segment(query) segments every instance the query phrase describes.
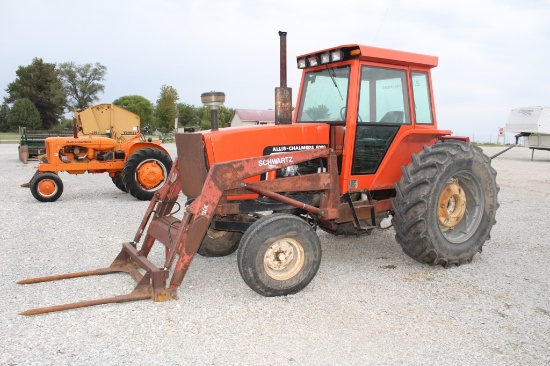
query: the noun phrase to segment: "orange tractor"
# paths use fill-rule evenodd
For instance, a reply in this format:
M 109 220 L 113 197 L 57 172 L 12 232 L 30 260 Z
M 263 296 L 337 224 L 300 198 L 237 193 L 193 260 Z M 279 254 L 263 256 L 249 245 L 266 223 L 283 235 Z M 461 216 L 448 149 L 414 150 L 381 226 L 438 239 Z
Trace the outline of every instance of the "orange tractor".
M 111 104 L 102 104 L 74 111 L 74 137 L 49 137 L 45 139 L 45 155 L 39 156 L 39 165 L 36 173 L 24 187 L 29 187 L 33 196 L 41 202 L 52 202 L 57 200 L 63 192 L 63 183 L 57 174 L 64 171 L 70 174 L 97 173 L 108 173 L 116 187 L 140 200 L 150 200 L 155 192 L 164 184 L 172 165 L 172 161 L 168 152 L 161 146 L 159 141 L 146 140 L 139 130 L 140 124 L 140 116 L 121 107 Z
M 276 125 L 218 129 L 214 122 L 212 130 L 176 135 L 178 157 L 170 173 L 169 182 L 155 194 L 132 241 L 123 244 L 120 253 L 109 267 L 91 271 L 24 280 L 19 283 L 30 283 L 97 274 L 128 272 L 139 283 L 131 293 L 115 297 L 36 309 L 21 313 L 27 315 L 94 305 L 151 298 L 156 302 L 174 298 L 194 255 L 221 256 L 237 251 L 239 273 L 251 289 L 264 296 L 276 296 L 296 293 L 306 287 L 314 277 L 321 263 L 321 245 L 316 228 L 335 235 L 366 234 L 378 228 L 383 220 L 391 217 L 397 241 L 408 255 L 423 264 L 448 266 L 469 263 L 490 236 L 498 206 L 496 175 L 489 157 L 465 138 L 452 136 L 450 131 L 437 129 L 430 70 L 437 65 L 437 57 L 352 44 L 305 54 L 297 58 L 297 66 L 304 71 L 294 115 L 291 121 L 291 90 L 286 87 L 286 34 L 280 31 L 281 53 L 281 86 L 275 91 Z M 165 260 L 159 267 L 147 257 L 156 241 L 165 247 Z M 176 215 L 180 190 L 187 198 L 182 217 Z

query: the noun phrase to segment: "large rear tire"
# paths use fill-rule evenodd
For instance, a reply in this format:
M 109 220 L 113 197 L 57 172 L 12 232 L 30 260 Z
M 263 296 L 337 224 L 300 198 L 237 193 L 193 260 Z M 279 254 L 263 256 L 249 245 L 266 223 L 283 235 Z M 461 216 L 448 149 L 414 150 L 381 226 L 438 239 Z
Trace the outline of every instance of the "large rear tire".
M 53 202 L 57 200 L 61 195 L 63 191 L 63 185 L 62 181 L 57 174 L 50 172 L 43 173 L 39 173 L 34 175 L 30 182 L 30 189 L 32 194 L 38 201 L 43 202 Z
M 122 178 L 122 174 L 121 172 L 117 172 L 113 178 L 112 176 L 112 180 L 116 187 L 123 192 L 127 193 L 128 191 L 125 186 Z
M 297 293 L 308 285 L 317 273 L 321 260 L 321 245 L 318 236 L 308 223 L 299 217 L 288 214 L 273 214 L 261 218 L 252 224 L 244 234 L 239 245 L 237 259 L 239 270 L 244 281 L 251 289 L 263 296 L 279 296 Z
M 125 187 L 131 195 L 140 200 L 151 200 L 155 192 L 165 184 L 172 166 L 172 161 L 169 155 L 159 149 L 151 148 L 144 148 L 135 152 L 129 157 L 124 166 L 122 174 L 122 179 Z
M 243 235 L 241 232 L 227 231 L 209 229 L 206 234 L 197 252 L 199 254 L 206 257 L 222 257 L 231 254 L 237 250 L 240 241 Z
M 490 232 L 494 224 L 498 203 L 497 196 L 499 188 L 496 182 L 496 171 L 490 166 L 490 160 L 479 147 L 460 141 L 449 141 L 426 147 L 417 155 L 413 155 L 413 160 L 408 166 L 403 168 L 403 176 L 396 185 L 396 197 L 393 202 L 393 225 L 396 231 L 395 237 L 406 254 L 418 261 L 432 265 L 441 265 L 445 267 L 453 264 L 458 265 L 470 261 L 477 252 L 481 252 L 483 244 L 490 238 Z

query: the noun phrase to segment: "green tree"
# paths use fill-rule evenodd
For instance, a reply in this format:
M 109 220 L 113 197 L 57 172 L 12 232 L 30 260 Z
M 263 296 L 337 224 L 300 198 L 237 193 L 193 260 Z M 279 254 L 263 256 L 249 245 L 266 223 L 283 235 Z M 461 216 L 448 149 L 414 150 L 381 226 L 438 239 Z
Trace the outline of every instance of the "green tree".
M 235 110 L 224 106 L 220 106 L 217 113 L 218 115 L 218 124 L 219 128 L 229 127 L 231 120 L 234 116 Z M 199 116 L 201 128 L 203 130 L 211 128 L 211 114 L 210 107 L 206 106 L 202 106 L 197 111 L 197 115 Z
M 194 105 L 190 105 L 186 103 L 177 103 L 178 115 L 178 121 L 181 126 L 194 126 L 198 125 L 200 121 L 197 113 L 197 109 Z
M 7 120 L 10 130 L 17 130 L 18 126 L 27 127 L 30 129 L 38 129 L 41 125 L 40 116 L 39 112 L 30 99 L 26 98 L 22 98 L 15 101 L 9 112 Z
M 174 123 L 175 119 L 178 115 L 178 110 L 176 106 L 176 103 L 179 98 L 178 94 L 176 89 L 171 86 L 163 85 L 161 89 L 160 95 L 157 101 L 156 107 L 154 113 L 154 124 L 161 132 L 166 133 L 174 128 Z
M 78 65 L 73 62 L 66 62 L 58 65 L 59 73 L 66 93 L 68 97 L 68 102 L 67 107 L 69 110 L 76 109 L 82 109 L 92 105 L 94 102 L 99 101 L 98 94 L 103 92 L 105 88 L 100 82 L 104 80 L 107 72 L 107 67 L 98 63 L 92 64 L 88 63 L 83 65 Z
M 57 131 L 61 131 L 68 130 L 72 131 L 73 130 L 74 120 L 72 119 L 63 118 L 59 124 L 52 128 L 52 130 Z
M 235 113 L 235 109 L 224 107 L 226 106 L 222 106 L 218 108 L 218 115 L 219 127 L 221 128 L 226 127 L 230 127 L 230 124 L 233 117 Z
M 3 103 L 0 108 L 0 132 L 6 132 L 10 130 L 8 123 L 8 116 L 10 109 L 7 103 Z
M 139 115 L 140 117 L 140 127 L 143 129 L 147 128 L 151 126 L 153 121 L 153 104 L 147 99 L 141 96 L 135 95 L 128 96 L 124 96 L 117 99 L 112 103 Z
M 308 108 L 305 112 L 315 121 L 321 120 L 329 118 L 330 115 L 328 107 L 324 105 L 319 105 L 317 106 Z
M 28 98 L 34 105 L 39 112 L 42 125 L 41 128 L 47 129 L 57 124 L 63 114 L 66 103 L 66 95 L 55 64 L 46 63 L 40 58 L 34 58 L 31 65 L 25 66 L 19 66 L 16 72 L 17 78 L 7 86 L 6 91 L 9 94 L 4 99 L 6 103 L 12 103 L 19 99 Z

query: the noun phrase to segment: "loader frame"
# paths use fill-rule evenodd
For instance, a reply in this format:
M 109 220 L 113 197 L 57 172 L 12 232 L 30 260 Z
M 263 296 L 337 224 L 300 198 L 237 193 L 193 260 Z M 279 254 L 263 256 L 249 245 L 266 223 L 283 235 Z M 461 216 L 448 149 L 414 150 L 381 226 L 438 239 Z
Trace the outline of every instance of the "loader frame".
M 22 312 L 21 315 L 33 315 L 103 304 L 135 301 L 149 298 L 157 302 L 176 298 L 178 289 L 215 215 L 224 215 L 224 204 L 227 196 L 247 192 L 252 192 L 289 205 L 312 214 L 327 225 L 345 211 L 347 215 L 354 216 L 358 225 L 356 203 L 341 203 L 336 155 L 333 149 L 325 148 L 277 155 L 277 163 L 268 165 L 260 163 L 274 157 L 264 156 L 214 164 L 209 170 L 200 195 L 191 203 L 185 207 L 183 218 L 179 219 L 173 215 L 179 210 L 174 211 L 182 184 L 179 164 L 177 159 L 170 172 L 168 183 L 157 192 L 151 201 L 138 228 L 133 241 L 122 244 L 122 249 L 109 267 L 89 271 L 20 280 L 19 284 L 29 284 L 94 275 L 101 275 L 120 272 L 129 273 L 138 283 L 131 293 L 107 298 L 38 308 Z M 318 158 L 327 158 L 327 172 L 300 177 L 298 185 L 297 177 L 291 177 L 250 183 L 244 182 L 247 178 Z M 278 193 L 283 192 L 289 193 L 301 191 L 318 191 L 321 196 L 319 208 Z M 156 241 L 165 246 L 165 262 L 159 268 L 147 257 Z M 362 205 L 362 211 L 366 206 L 375 226 L 375 209 L 383 209 L 391 203 L 387 200 Z M 138 244 L 144 235 L 143 242 L 138 249 Z M 138 269 L 145 270 L 143 275 Z

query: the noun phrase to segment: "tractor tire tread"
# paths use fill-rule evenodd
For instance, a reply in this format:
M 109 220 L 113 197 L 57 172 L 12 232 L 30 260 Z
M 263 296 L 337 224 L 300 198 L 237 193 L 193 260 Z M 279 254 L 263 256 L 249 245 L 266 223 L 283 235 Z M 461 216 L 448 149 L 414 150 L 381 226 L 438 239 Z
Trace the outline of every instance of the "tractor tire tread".
M 495 217 L 498 206 L 497 195 L 499 188 L 496 182 L 496 170 L 490 166 L 490 160 L 479 147 L 457 140 L 452 140 L 442 143 L 436 143 L 430 147 L 425 146 L 419 154 L 414 154 L 411 163 L 403 169 L 402 177 L 395 185 L 396 196 L 392 203 L 394 213 L 392 221 L 395 231 L 395 238 L 406 254 L 419 262 L 447 267 L 451 265 L 460 265 L 471 261 L 473 256 L 480 251 L 484 242 L 490 238 L 490 232 L 495 222 Z M 479 179 L 484 202 L 481 220 L 470 236 L 453 248 L 451 243 L 439 231 L 437 215 L 433 211 L 441 191 L 437 191 L 438 187 L 443 187 L 448 179 L 453 175 L 453 166 L 461 163 L 465 170 L 471 169 Z

